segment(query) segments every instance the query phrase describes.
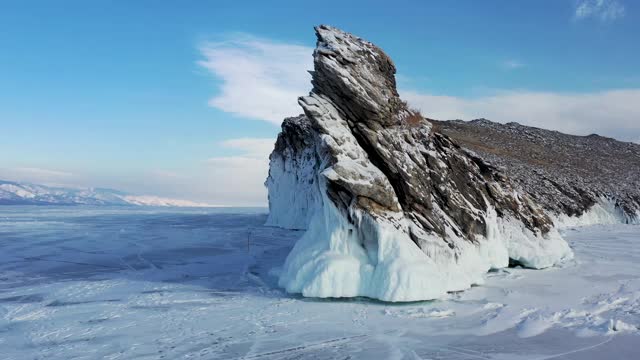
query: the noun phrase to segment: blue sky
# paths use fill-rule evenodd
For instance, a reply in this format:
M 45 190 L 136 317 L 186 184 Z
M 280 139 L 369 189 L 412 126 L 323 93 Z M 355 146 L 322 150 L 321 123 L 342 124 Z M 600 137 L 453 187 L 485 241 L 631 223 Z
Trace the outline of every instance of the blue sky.
M 309 91 L 308 75 L 315 38 L 312 27 L 321 23 L 334 25 L 368 39 L 383 48 L 397 63 L 400 93 L 427 116 L 448 119 L 485 117 L 499 121 L 512 121 L 579 134 L 596 132 L 628 141 L 640 141 L 640 41 L 640 3 L 628 0 L 446 1 L 324 1 L 320 2 L 284 1 L 9 1 L 0 6 L 0 178 L 61 185 L 113 187 L 139 194 L 152 194 L 218 204 L 249 205 L 266 203 L 262 182 L 267 170 L 267 156 L 283 115 L 297 115 L 296 97 Z

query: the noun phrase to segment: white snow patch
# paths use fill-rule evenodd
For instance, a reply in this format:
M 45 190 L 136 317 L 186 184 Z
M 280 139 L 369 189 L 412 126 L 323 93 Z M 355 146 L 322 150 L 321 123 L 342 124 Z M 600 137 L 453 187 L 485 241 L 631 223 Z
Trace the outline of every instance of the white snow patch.
M 496 237 L 495 241 L 502 241 L 506 247 L 508 254 L 508 258 L 512 259 L 527 267 L 538 269 L 547 268 L 556 265 L 573 258 L 573 253 L 569 246 L 556 229 L 551 229 L 547 234 L 543 235 L 534 233 L 521 222 L 510 218 L 500 218 L 495 215 L 495 210 L 490 209 L 487 220 L 488 234 L 489 238 Z
M 565 214 L 550 214 L 557 228 L 565 228 L 581 226 L 598 225 L 623 224 L 640 224 L 640 212 L 636 217 L 631 217 L 624 213 L 620 208 L 616 206 L 616 201 L 612 199 L 603 197 L 586 212 L 579 216 L 569 216 Z
M 27 191 L 25 188 L 17 186 L 13 184 L 0 184 L 0 191 L 2 191 L 6 192 L 10 194 L 13 194 L 18 197 L 29 199 L 36 197 L 36 195 L 30 191 Z

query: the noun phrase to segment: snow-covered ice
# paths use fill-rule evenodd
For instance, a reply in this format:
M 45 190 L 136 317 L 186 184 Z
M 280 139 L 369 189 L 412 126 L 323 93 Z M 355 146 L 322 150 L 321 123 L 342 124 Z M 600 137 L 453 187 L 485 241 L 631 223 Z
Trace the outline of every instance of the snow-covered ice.
M 562 231 L 576 256 L 561 267 L 538 270 L 507 268 L 486 273 L 483 285 L 446 295 L 442 300 L 396 304 L 360 299 L 314 299 L 288 294 L 276 285 L 285 259 L 302 232 L 262 226 L 267 218 L 266 209 L 181 209 L 0 206 L 0 359 L 100 359 L 173 359 L 192 358 L 215 359 L 599 359 L 603 358 L 634 359 L 639 358 L 640 324 L 640 227 L 632 225 L 608 225 L 569 228 Z

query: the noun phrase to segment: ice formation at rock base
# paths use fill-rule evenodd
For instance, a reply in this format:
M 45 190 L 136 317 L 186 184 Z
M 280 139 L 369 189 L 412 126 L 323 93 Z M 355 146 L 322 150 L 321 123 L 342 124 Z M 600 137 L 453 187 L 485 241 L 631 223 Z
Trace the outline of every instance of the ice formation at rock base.
M 529 268 L 544 268 L 553 266 L 573 257 L 573 253 L 554 226 L 591 221 L 589 216 L 600 219 L 608 209 L 604 204 L 579 218 L 551 216 L 527 194 L 517 190 L 499 170 L 435 131 L 429 121 L 410 109 L 399 99 L 395 86 L 395 67 L 386 54 L 372 44 L 330 26 L 317 27 L 318 45 L 314 54 L 313 91 L 298 100 L 306 115 L 286 119 L 270 160 L 270 173 L 266 183 L 269 190 L 270 215 L 266 224 L 288 228 L 308 229 L 288 256 L 279 276 L 279 284 L 289 292 L 311 297 L 349 297 L 362 296 L 388 301 L 413 301 L 439 298 L 448 292 L 463 290 L 482 282 L 486 271 L 509 266 L 510 260 Z
M 615 199 L 601 197 L 597 202 L 579 216 L 570 216 L 566 214 L 561 214 L 553 215 L 554 221 L 557 227 L 562 228 L 574 227 L 578 226 L 618 224 L 640 224 L 640 209 L 635 216 L 626 212 L 620 207 Z
M 484 275 L 488 270 L 507 267 L 511 258 L 530 268 L 544 268 L 572 258 L 574 254 L 555 229 L 547 234 L 544 241 L 516 221 L 498 218 L 492 208 L 488 217 L 488 236 L 476 244 L 460 239 L 458 253 L 442 245 L 442 239 L 434 236 L 419 247 L 409 238 L 406 227 L 411 226 L 402 218 L 395 224 L 371 219 L 368 214 L 352 214 L 352 218 L 356 218 L 356 224 L 349 223 L 330 200 L 325 198 L 310 222 L 309 229 L 295 245 L 288 257 L 280 275 L 279 285 L 291 293 L 299 293 L 308 297 L 332 298 L 363 296 L 386 301 L 415 301 L 439 298 L 448 292 L 464 290 L 484 282 Z M 376 243 L 363 246 L 362 240 L 378 239 Z M 396 224 L 402 224 L 399 230 Z
M 273 199 L 272 208 L 290 208 L 302 199 L 304 206 L 294 206 L 297 210 L 296 215 L 271 211 L 268 224 L 287 228 L 308 229 L 289 254 L 278 283 L 290 293 L 298 293 L 308 297 L 333 298 L 363 296 L 386 301 L 415 301 L 439 298 L 447 292 L 463 290 L 483 283 L 484 275 L 488 270 L 507 267 L 510 260 L 531 268 L 546 268 L 573 257 L 571 250 L 555 228 L 545 235 L 545 241 L 514 219 L 499 218 L 494 209 L 487 209 L 487 238 L 478 240 L 478 244 L 461 241 L 463 248 L 457 256 L 441 245 L 443 240 L 435 236 L 420 248 L 408 238 L 406 228 L 401 231 L 392 224 L 371 219 L 368 214 L 351 214 L 360 224 L 351 224 L 322 192 L 321 179 L 307 179 L 309 186 L 297 187 L 301 169 L 288 164 L 291 174 L 275 166 L 282 182 L 297 190 L 291 199 Z M 599 224 L 638 223 L 639 216 L 631 219 L 615 206 L 615 201 L 604 199 L 580 216 L 552 216 L 557 228 Z M 316 164 L 307 162 L 303 172 L 309 175 L 316 168 Z M 378 239 L 376 244 L 364 246 L 361 239 Z M 398 219 L 403 227 L 411 226 Z M 290 227 L 291 219 L 295 219 L 295 225 Z M 304 159 L 314 158 L 305 153 Z
M 306 229 L 311 222 L 311 218 L 318 204 L 320 194 L 316 175 L 318 168 L 313 131 L 306 117 L 299 116 L 285 119 L 282 126 L 282 131 L 278 137 L 276 148 L 270 158 L 269 176 L 265 183 L 269 190 L 269 208 L 277 211 L 270 211 L 266 224 L 270 226 L 276 226 L 289 229 Z

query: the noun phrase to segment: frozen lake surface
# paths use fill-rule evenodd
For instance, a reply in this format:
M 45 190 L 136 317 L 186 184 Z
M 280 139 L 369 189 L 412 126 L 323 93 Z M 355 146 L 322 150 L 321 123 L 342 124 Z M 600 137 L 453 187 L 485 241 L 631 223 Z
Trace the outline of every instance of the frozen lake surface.
M 0 359 L 419 359 L 640 359 L 640 227 L 620 225 L 569 229 L 563 232 L 575 252 L 576 259 L 563 267 L 545 270 L 505 269 L 486 274 L 486 284 L 436 301 L 392 305 L 363 299 L 333 300 L 308 299 L 287 294 L 277 287 L 275 274 L 301 232 L 265 227 L 266 209 L 213 209 L 181 210 L 169 209 L 0 206 Z

